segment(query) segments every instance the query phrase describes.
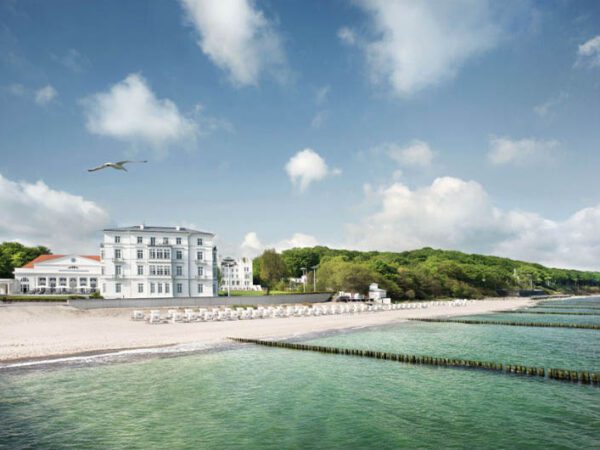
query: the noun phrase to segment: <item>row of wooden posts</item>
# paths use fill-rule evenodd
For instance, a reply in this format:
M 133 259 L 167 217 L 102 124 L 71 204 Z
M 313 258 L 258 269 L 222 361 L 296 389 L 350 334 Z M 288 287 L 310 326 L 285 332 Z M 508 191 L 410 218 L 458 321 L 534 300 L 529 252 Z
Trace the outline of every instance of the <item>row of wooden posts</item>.
M 534 376 L 564 381 L 580 382 L 584 384 L 600 385 L 600 373 L 585 371 L 577 371 L 562 369 L 534 367 L 493 362 L 453 358 L 446 358 L 418 355 L 400 354 L 368 350 L 340 348 L 297 343 L 230 337 L 231 340 L 242 343 L 249 343 L 264 346 L 282 348 L 295 350 L 363 357 L 394 361 L 412 364 L 449 367 L 470 368 L 522 375 Z
M 501 325 L 514 326 L 537 327 L 565 328 L 600 330 L 600 325 L 592 324 L 562 323 L 523 322 L 498 321 L 476 320 L 448 319 L 424 318 L 409 318 L 408 320 L 414 321 L 448 323 L 455 323 L 475 325 Z
M 596 310 L 600 309 L 600 306 L 586 306 L 580 305 L 582 306 L 572 305 L 567 306 L 549 305 L 547 306 L 542 304 L 538 304 L 535 306 L 531 308 L 533 308 L 539 309 L 537 308 L 544 309 L 568 309 L 566 310 L 572 309 L 579 310 L 577 309 L 590 310 Z
M 498 313 L 513 314 L 542 314 L 553 315 L 580 315 L 599 316 L 600 312 L 571 312 L 545 311 L 520 310 L 519 310 L 513 311 L 497 311 Z

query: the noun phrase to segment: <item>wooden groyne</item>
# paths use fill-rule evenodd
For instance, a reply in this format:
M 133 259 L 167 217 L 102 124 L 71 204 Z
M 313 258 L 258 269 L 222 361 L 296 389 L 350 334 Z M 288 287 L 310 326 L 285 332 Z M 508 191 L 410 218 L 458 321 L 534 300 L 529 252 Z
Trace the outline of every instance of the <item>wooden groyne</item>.
M 278 341 L 271 341 L 230 337 L 234 342 L 253 344 L 270 347 L 330 354 L 353 356 L 386 360 L 400 362 L 409 364 L 484 370 L 502 373 L 530 376 L 553 379 L 563 381 L 579 382 L 596 386 L 600 385 L 600 373 L 594 372 L 559 369 L 510 364 L 495 362 L 453 358 L 446 358 L 418 355 L 401 354 L 368 350 L 342 348 Z
M 509 314 L 538 314 L 545 315 L 543 314 L 550 315 L 575 315 L 582 316 L 580 315 L 587 316 L 600 316 L 600 312 L 576 312 L 568 311 L 570 312 L 548 311 L 542 311 L 520 310 L 513 311 L 495 311 L 496 313 Z
M 496 321 L 476 320 L 446 319 L 426 318 L 409 318 L 410 321 L 432 322 L 445 323 L 456 323 L 474 325 L 498 325 L 515 326 L 532 327 L 555 328 L 566 328 L 581 329 L 600 330 L 600 325 L 590 324 L 560 323 L 525 322 Z
M 586 310 L 600 310 L 600 306 L 577 306 L 573 305 L 565 306 L 550 305 L 548 306 L 540 304 L 533 307 L 531 308 L 540 309 L 565 309 L 569 310 L 572 309 L 577 310 L 581 309 Z

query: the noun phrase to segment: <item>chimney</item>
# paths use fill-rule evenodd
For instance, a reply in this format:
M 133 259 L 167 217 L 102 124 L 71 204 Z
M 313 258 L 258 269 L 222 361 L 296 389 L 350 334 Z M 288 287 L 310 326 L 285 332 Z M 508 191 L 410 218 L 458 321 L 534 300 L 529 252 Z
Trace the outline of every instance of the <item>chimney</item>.
M 140 230 L 144 230 L 145 226 L 146 225 L 142 224 L 139 226 Z
M 181 230 L 181 227 L 180 226 L 176 226 L 176 230 L 179 231 Z

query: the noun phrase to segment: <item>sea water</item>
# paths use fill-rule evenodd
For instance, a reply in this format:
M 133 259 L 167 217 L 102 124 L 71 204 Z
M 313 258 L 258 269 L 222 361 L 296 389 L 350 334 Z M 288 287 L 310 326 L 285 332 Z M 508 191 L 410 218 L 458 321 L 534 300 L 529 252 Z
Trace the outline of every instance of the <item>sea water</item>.
M 100 359 L 84 364 L 45 365 L 0 371 L 0 448 L 187 448 L 191 449 L 382 448 L 600 448 L 600 388 L 545 379 L 454 368 L 416 366 L 396 362 L 235 344 L 224 350 L 114 363 Z M 457 357 L 538 366 L 600 371 L 600 331 L 590 330 L 410 322 L 396 325 L 347 331 L 299 339 L 303 342 L 443 357 Z M 577 321 L 576 316 L 551 315 L 553 322 Z M 547 320 L 544 315 L 530 316 L 526 321 Z M 519 314 L 502 314 L 502 320 L 511 320 Z

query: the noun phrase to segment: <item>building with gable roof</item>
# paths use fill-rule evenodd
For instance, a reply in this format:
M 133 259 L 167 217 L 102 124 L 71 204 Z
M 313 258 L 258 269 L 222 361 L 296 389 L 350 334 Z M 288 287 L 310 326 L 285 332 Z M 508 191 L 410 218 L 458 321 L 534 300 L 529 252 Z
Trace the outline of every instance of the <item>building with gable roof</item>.
M 42 255 L 14 271 L 16 287 L 16 291 L 22 294 L 89 294 L 97 291 L 99 287 L 99 279 L 101 275 L 101 267 L 100 256 L 90 255 L 62 254 L 58 255 Z

